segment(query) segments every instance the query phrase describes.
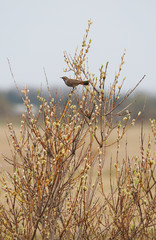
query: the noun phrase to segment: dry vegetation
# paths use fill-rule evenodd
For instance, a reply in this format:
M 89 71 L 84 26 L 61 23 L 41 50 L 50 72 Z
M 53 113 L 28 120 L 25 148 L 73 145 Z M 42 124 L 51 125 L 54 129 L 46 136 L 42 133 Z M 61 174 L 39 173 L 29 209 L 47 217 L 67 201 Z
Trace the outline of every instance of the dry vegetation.
M 33 113 L 27 88 L 23 89 L 23 99 L 26 109 L 21 121 L 20 132 L 18 136 L 12 124 L 8 124 L 10 135 L 10 148 L 13 152 L 11 157 L 3 157 L 5 161 L 12 167 L 12 171 L 3 170 L 3 174 L 1 178 L 1 187 L 5 194 L 5 203 L 0 205 L 0 239 L 128 239 L 154 239 L 156 222 L 155 215 L 155 156 L 152 150 L 151 138 L 149 137 L 145 146 L 142 128 L 140 148 L 140 153 L 133 153 L 130 158 L 126 149 L 124 155 L 120 153 L 120 144 L 126 134 L 140 116 L 140 111 L 133 120 L 129 111 L 129 106 L 122 108 L 122 105 L 143 79 L 122 99 L 120 99 L 121 90 L 125 79 L 119 84 L 120 73 L 124 62 L 124 53 L 122 57 L 118 72 L 110 88 L 106 92 L 105 85 L 108 62 L 105 67 L 101 66 L 99 79 L 89 72 L 86 58 L 92 41 L 87 42 L 91 21 L 89 21 L 80 51 L 76 50 L 74 57 L 69 56 L 65 51 L 64 56 L 67 65 L 66 72 L 71 71 L 77 79 L 89 80 L 90 85 L 82 88 L 82 96 L 73 88 L 64 103 L 63 97 L 57 102 L 57 98 L 52 98 L 49 89 L 49 99 L 45 99 L 39 94 L 40 107 L 37 117 Z M 151 119 L 151 126 L 154 140 L 156 141 L 156 122 Z M 117 147 L 115 153 L 110 154 L 113 145 Z M 60 108 L 60 101 L 63 101 L 64 109 Z M 109 169 L 104 169 L 110 162 Z M 127 149 L 128 143 L 127 141 L 124 148 Z M 112 137 L 116 133 L 116 138 Z M 107 189 L 108 182 L 110 185 Z

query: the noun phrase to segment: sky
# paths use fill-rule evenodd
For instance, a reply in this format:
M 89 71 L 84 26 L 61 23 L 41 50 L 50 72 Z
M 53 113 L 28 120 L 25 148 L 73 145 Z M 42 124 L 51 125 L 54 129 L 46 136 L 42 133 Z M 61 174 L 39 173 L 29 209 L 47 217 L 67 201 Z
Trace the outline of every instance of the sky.
M 7 58 L 9 59 L 18 86 L 24 88 L 25 85 L 34 88 L 39 89 L 42 84 L 43 88 L 46 84 L 43 68 L 45 68 L 49 83 L 51 87 L 63 87 L 64 83 L 59 77 L 65 75 L 63 70 L 66 66 L 62 52 L 66 51 L 73 56 L 76 48 L 80 49 L 84 34 L 88 23 L 88 19 L 91 19 L 93 23 L 90 30 L 89 36 L 92 40 L 90 51 L 88 58 L 90 72 L 94 73 L 99 77 L 99 67 L 109 62 L 108 72 L 107 76 L 108 84 L 113 81 L 115 75 L 118 71 L 119 66 L 124 49 L 126 49 L 125 63 L 120 80 L 126 76 L 124 90 L 128 91 L 145 75 L 147 76 L 138 88 L 139 91 L 146 91 L 152 94 L 156 93 L 156 65 L 155 61 L 156 55 L 156 1 L 154 0 L 93 0 L 81 0 L 77 1 L 71 0 L 12 0 L 0 0 L 0 90 L 5 90 L 14 87 L 14 83 L 10 73 Z M 65 74 L 69 77 L 74 77 L 71 72 Z

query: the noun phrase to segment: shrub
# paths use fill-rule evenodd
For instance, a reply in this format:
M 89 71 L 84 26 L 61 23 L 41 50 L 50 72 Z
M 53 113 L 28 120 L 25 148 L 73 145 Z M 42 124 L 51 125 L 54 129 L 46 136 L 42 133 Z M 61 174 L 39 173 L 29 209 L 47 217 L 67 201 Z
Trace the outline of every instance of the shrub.
M 126 132 L 136 121 L 141 114 L 139 112 L 132 121 L 128 107 L 121 108 L 123 103 L 143 79 L 143 77 L 136 86 L 120 100 L 120 94 L 125 79 L 119 84 L 119 77 L 124 61 L 125 51 L 121 59 L 119 70 L 111 86 L 106 91 L 105 84 L 108 64 L 107 62 L 105 68 L 101 65 L 99 78 L 89 72 L 86 59 L 92 40 L 87 41 L 91 22 L 89 21 L 80 51 L 76 50 L 74 57 L 69 56 L 65 51 L 64 56 L 67 67 L 65 71 L 72 71 L 75 77 L 82 80 L 87 79 L 91 85 L 82 88 L 82 95 L 74 88 L 70 92 L 65 103 L 63 98 L 52 98 L 49 89 L 49 99 L 46 99 L 39 94 L 40 107 L 37 115 L 34 115 L 27 87 L 23 91 L 23 100 L 25 104 L 25 112 L 22 116 L 19 136 L 15 131 L 12 123 L 8 124 L 10 132 L 10 148 L 12 148 L 12 158 L 3 157 L 12 167 L 12 172 L 5 170 L 1 179 L 2 189 L 5 193 L 5 204 L 0 206 L 0 239 L 127 239 L 143 239 L 154 238 L 155 230 L 155 185 L 154 166 L 155 156 L 151 153 L 150 137 L 146 151 L 142 140 L 141 153 L 131 159 L 127 158 L 122 161 L 119 158 L 120 142 Z M 110 192 L 105 191 L 105 180 L 104 171 L 105 161 L 110 161 Z M 117 144 L 116 156 L 111 159 L 106 159 L 106 154 L 111 144 Z M 111 135 L 115 130 L 118 138 L 112 143 L 109 140 Z M 155 121 L 151 120 L 152 132 L 156 137 L 156 126 Z M 60 109 L 60 101 L 63 102 L 64 107 Z

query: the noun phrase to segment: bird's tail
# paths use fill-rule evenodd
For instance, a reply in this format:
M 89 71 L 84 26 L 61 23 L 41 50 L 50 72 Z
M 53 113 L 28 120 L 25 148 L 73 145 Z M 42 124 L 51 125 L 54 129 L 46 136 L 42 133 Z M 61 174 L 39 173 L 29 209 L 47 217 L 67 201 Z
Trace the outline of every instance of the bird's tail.
M 84 81 L 79 84 L 83 85 L 89 85 L 89 81 Z

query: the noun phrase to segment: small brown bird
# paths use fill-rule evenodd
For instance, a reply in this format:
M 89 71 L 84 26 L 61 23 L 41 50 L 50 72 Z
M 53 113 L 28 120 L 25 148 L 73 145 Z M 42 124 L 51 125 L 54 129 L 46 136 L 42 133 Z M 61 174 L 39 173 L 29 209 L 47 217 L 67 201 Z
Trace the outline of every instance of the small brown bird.
M 89 85 L 89 81 L 84 81 L 73 79 L 71 79 L 65 76 L 61 77 L 64 81 L 67 86 L 75 88 L 73 87 L 75 87 L 79 85 Z

